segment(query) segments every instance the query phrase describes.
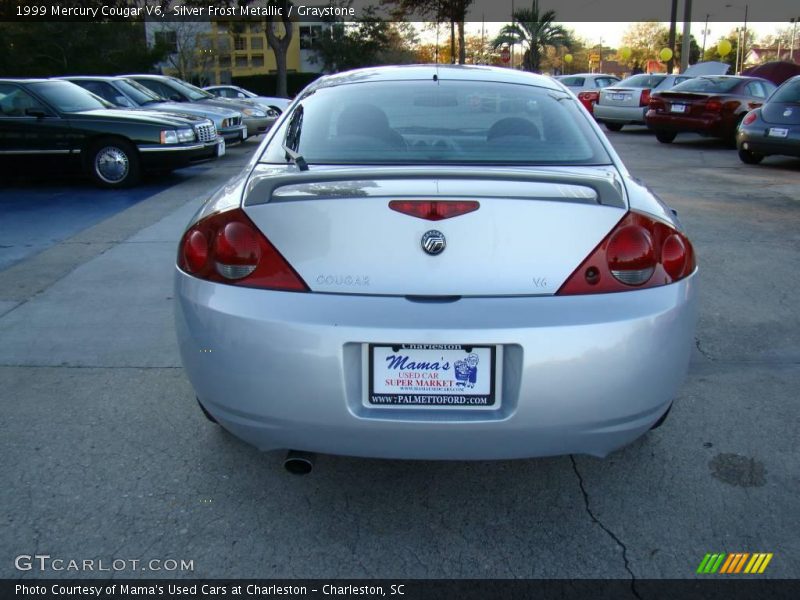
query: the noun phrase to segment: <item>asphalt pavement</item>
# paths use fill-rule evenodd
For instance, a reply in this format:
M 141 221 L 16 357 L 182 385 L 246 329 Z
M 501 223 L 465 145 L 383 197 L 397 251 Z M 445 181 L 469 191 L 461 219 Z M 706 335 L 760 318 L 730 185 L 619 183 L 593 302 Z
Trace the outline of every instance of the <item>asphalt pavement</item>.
M 630 169 L 678 211 L 697 250 L 701 281 L 700 319 L 689 376 L 665 426 L 603 460 L 584 456 L 493 462 L 408 462 L 320 456 L 313 474 L 302 478 L 285 473 L 278 453 L 261 454 L 203 419 L 179 362 L 172 321 L 174 255 L 182 227 L 205 198 L 243 165 L 255 143 L 232 149 L 214 168 L 198 172 L 0 271 L 0 544 L 0 578 L 97 577 L 98 572 L 16 570 L 15 556 L 40 553 L 68 560 L 184 560 L 193 562 L 193 571 L 121 570 L 114 577 L 439 577 L 690 578 L 707 552 L 774 552 L 766 577 L 798 577 L 800 570 L 800 478 L 798 390 L 800 386 L 800 278 L 800 160 L 769 157 L 761 166 L 746 166 L 723 144 L 690 136 L 666 147 L 641 128 L 608 135 Z

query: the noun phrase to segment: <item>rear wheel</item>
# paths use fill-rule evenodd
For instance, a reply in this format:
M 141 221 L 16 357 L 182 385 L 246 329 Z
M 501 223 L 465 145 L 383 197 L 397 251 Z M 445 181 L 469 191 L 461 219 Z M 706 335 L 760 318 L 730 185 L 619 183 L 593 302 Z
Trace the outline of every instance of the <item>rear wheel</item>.
M 617 123 L 613 123 L 605 122 L 605 127 L 609 130 L 614 132 L 618 132 L 619 131 L 623 128 L 623 124 Z
M 666 144 L 672 143 L 676 137 L 677 134 L 674 132 L 660 131 L 656 131 L 656 137 L 659 142 Z
M 752 164 L 754 165 L 759 163 L 764 159 L 764 155 L 753 153 L 752 151 L 741 148 L 738 152 L 739 157 L 741 161 L 747 164 Z
M 138 154 L 134 146 L 129 142 L 123 139 L 105 138 L 94 143 L 88 148 L 85 166 L 91 178 L 100 186 L 110 188 L 119 188 L 131 186 L 138 182 L 141 173 Z

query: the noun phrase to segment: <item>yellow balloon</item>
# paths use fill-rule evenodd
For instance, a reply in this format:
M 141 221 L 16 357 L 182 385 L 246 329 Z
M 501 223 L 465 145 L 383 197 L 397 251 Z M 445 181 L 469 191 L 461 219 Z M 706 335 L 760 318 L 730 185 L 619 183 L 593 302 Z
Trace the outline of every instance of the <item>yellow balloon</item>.
M 571 63 L 573 59 L 573 56 L 570 54 L 566 54 L 564 57 L 564 62 L 569 63 Z
M 668 48 L 664 48 L 660 51 L 659 56 L 662 62 L 666 62 L 670 60 L 672 58 L 673 54 L 672 50 Z
M 631 56 L 631 49 L 627 47 L 624 47 L 619 50 L 619 54 L 622 59 L 622 60 L 627 61 Z
M 719 42 L 717 46 L 717 51 L 720 56 L 723 57 L 727 55 L 731 52 L 732 48 L 730 41 L 724 39 Z

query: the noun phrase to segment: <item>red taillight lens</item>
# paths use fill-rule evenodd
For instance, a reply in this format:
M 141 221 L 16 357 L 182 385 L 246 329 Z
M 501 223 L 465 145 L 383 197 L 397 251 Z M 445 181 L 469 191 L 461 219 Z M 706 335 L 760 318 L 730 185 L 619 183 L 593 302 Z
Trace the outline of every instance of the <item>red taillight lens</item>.
M 742 121 L 743 125 L 748 125 L 756 121 L 757 117 L 757 112 L 755 111 L 749 111 L 745 116 Z
M 641 214 L 629 212 L 571 275 L 558 291 L 556 295 L 571 295 L 614 292 L 655 287 L 675 282 L 690 275 L 696 269 L 693 248 L 685 235 L 668 225 Z
M 606 251 L 609 269 L 614 277 L 623 283 L 633 286 L 640 286 L 650 279 L 655 269 L 655 262 L 652 238 L 648 230 L 639 225 L 629 225 L 617 230 L 610 239 Z
M 651 91 L 650 89 L 643 89 L 641 93 L 640 100 L 640 106 L 648 106 L 650 101 L 650 97 Z
M 400 213 L 432 221 L 437 221 L 454 217 L 469 213 L 477 210 L 480 206 L 479 202 L 475 201 L 421 201 L 399 200 L 392 200 L 389 204 L 389 208 Z
M 591 91 L 583 91 L 578 94 L 578 99 L 585 101 L 597 101 L 599 98 L 599 92 Z
M 709 112 L 720 112 L 722 109 L 722 103 L 719 99 L 711 98 L 706 101 L 705 106 L 705 110 Z
M 308 291 L 308 287 L 276 249 L 258 229 L 240 208 L 212 215 L 194 224 L 183 236 L 178 255 L 178 267 L 199 279 L 241 286 L 290 291 Z

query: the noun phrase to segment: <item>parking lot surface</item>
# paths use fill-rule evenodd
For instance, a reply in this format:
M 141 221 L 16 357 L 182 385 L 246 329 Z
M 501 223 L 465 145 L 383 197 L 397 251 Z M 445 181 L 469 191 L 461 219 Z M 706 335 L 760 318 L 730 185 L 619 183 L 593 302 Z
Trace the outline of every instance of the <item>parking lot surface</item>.
M 0 578 L 91 577 L 98 573 L 19 571 L 13 566 L 16 555 L 42 553 L 65 559 L 191 559 L 194 571 L 121 571 L 115 577 L 551 577 L 690 578 L 707 552 L 773 552 L 767 577 L 796 577 L 800 571 L 800 486 L 797 391 L 800 386 L 800 278 L 800 161 L 775 157 L 747 167 L 722 143 L 689 136 L 663 146 L 641 127 L 608 135 L 631 171 L 677 209 L 697 250 L 701 281 L 700 319 L 689 376 L 665 426 L 603 460 L 579 456 L 499 462 L 404 462 L 321 456 L 312 475 L 297 478 L 284 472 L 280 454 L 261 454 L 203 419 L 179 362 L 172 322 L 172 274 L 177 241 L 189 217 L 214 188 L 237 171 L 255 145 L 233 148 L 221 162 L 0 271 L 0 478 Z

